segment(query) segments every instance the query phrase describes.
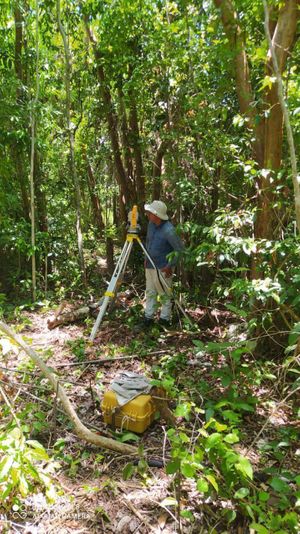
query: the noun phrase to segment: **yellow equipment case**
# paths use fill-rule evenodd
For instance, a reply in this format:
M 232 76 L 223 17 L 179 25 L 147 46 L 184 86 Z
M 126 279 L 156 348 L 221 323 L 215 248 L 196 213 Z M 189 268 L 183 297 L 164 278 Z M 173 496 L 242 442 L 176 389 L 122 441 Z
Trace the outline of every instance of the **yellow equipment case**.
M 122 406 L 119 406 L 115 393 L 109 390 L 104 393 L 104 396 L 101 405 L 105 423 L 112 426 L 132 431 L 138 433 L 143 433 L 150 425 L 153 422 L 155 414 L 155 406 L 151 395 L 141 394 Z

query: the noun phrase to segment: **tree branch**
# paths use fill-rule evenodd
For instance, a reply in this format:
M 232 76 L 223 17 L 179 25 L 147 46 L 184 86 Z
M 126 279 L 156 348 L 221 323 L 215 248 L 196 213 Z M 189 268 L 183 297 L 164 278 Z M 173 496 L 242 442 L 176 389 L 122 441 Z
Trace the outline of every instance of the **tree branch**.
M 0 331 L 16 342 L 25 352 L 50 382 L 55 392 L 56 391 L 66 413 L 74 425 L 75 431 L 79 438 L 100 447 L 122 453 L 123 454 L 138 455 L 138 449 L 130 445 L 118 442 L 112 439 L 101 436 L 96 433 L 91 431 L 82 423 L 77 414 L 65 391 L 54 374 L 50 370 L 36 352 L 27 345 L 20 336 L 19 336 L 7 325 L 4 322 L 0 321 Z

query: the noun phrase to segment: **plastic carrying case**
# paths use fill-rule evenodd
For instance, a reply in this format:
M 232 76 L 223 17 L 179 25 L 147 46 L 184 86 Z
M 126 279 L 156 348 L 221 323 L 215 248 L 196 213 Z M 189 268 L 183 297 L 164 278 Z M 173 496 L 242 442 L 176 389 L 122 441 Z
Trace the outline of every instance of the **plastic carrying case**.
M 115 393 L 109 389 L 104 394 L 101 406 L 103 412 L 104 422 L 109 425 L 123 429 L 129 430 L 138 433 L 143 433 L 150 425 L 153 422 L 156 410 L 153 399 L 150 394 L 142 394 L 136 397 L 121 407 L 118 403 Z

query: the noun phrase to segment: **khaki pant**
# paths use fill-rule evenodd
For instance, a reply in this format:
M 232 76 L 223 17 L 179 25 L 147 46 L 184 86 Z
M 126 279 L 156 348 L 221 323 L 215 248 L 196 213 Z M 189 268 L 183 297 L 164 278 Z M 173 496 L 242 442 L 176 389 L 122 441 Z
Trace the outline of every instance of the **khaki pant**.
M 159 271 L 159 276 L 156 269 L 145 269 L 146 281 L 146 295 L 145 318 L 153 318 L 157 310 L 158 306 L 158 295 L 161 305 L 161 309 L 160 318 L 165 320 L 170 321 L 171 317 L 172 305 L 171 296 L 172 298 L 172 276 L 167 278 L 163 272 Z M 159 277 L 163 278 L 167 284 L 168 290 L 165 286 L 164 282 L 159 282 Z

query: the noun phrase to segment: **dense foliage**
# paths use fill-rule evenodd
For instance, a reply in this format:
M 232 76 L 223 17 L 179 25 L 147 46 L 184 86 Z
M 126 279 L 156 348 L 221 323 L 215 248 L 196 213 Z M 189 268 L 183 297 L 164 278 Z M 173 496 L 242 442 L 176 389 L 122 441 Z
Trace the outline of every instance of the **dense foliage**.
M 205 400 L 206 423 L 190 451 L 185 448 L 189 440 L 184 427 L 179 434 L 173 429 L 167 431 L 173 454 L 166 471 L 180 484 L 183 477 L 195 480 L 199 491 L 208 495 L 233 496 L 258 533 L 295 531 L 296 518 L 288 509 L 289 497 L 300 479 L 288 472 L 288 485 L 277 472 L 270 473 L 272 489 L 279 493 L 282 489 L 281 513 L 267 512 L 267 492 L 256 493 L 249 461 L 231 447 L 240 441 L 239 421 L 257 402 L 245 385 L 243 402 L 238 393 L 246 373 L 250 385 L 258 386 L 267 372 L 261 359 L 284 358 L 286 373 L 295 365 L 299 352 L 297 343 L 300 319 L 299 226 L 294 208 L 297 197 L 274 69 L 264 28 L 264 3 L 259 0 L 179 0 L 175 1 L 145 0 L 52 0 L 38 1 L 6 0 L 0 4 L 0 314 L 15 319 L 23 306 L 70 298 L 88 299 L 101 294 L 124 238 L 128 210 L 138 204 L 144 238 L 143 202 L 159 198 L 166 202 L 173 220 L 181 233 L 186 245 L 178 284 L 190 308 L 201 306 L 226 310 L 243 323 L 246 337 L 255 337 L 255 347 L 244 342 L 207 345 L 196 339 L 197 351 L 221 352 L 225 360 L 218 377 L 228 394 L 219 403 L 208 395 Z M 300 88 L 297 25 L 300 4 L 297 0 L 269 1 L 270 33 L 274 41 L 296 148 L 300 137 L 299 104 Z M 16 425 L 4 427 L 0 442 L 1 453 L 8 451 L 22 467 L 21 480 L 17 480 L 12 461 L 6 458 L 0 463 L 0 489 L 5 498 L 14 498 L 18 489 L 23 497 L 37 484 L 53 491 L 47 475 L 36 471 L 33 463 L 40 459 L 49 460 L 46 451 Z M 177 414 L 188 420 L 199 415 L 198 398 L 181 401 Z M 172 361 L 156 371 L 172 397 Z M 137 253 L 131 269 L 137 281 L 143 270 L 143 257 Z M 256 357 L 258 362 L 254 370 L 240 358 L 246 353 Z M 294 371 L 288 376 L 292 391 L 299 391 Z M 36 260 L 37 296 L 33 290 L 33 256 Z M 228 525 L 237 518 L 234 510 L 227 512 Z

